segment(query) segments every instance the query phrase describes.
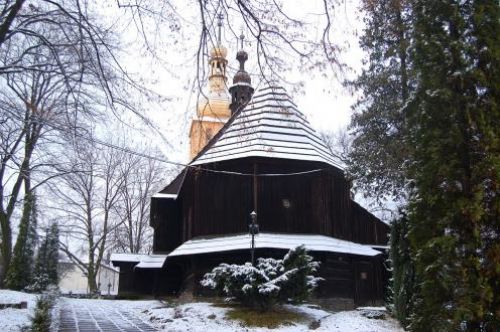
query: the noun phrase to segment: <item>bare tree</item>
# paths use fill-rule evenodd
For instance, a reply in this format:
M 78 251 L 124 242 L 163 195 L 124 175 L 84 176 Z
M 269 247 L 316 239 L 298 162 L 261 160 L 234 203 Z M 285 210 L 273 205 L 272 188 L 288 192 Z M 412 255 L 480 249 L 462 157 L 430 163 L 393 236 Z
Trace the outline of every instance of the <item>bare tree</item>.
M 352 139 L 347 130 L 347 128 L 341 128 L 336 131 L 322 132 L 320 134 L 321 139 L 322 139 L 327 147 L 330 151 L 338 160 L 347 165 L 348 163 L 348 157 L 351 145 Z
M 38 47 L 36 53 L 24 54 L 17 64 L 37 69 L 13 71 L 0 76 L 0 85 L 3 89 L 0 95 L 0 113 L 2 132 L 0 136 L 0 220 L 2 241 L 1 245 L 2 263 L 6 272 L 9 268 L 12 251 L 12 219 L 14 211 L 19 205 L 20 198 L 24 192 L 25 201 L 31 195 L 31 191 L 59 174 L 57 163 L 51 163 L 45 158 L 48 153 L 47 143 L 55 141 L 60 133 L 67 135 L 67 131 L 76 130 L 78 123 L 95 114 L 90 107 L 96 104 L 95 95 L 89 90 L 96 90 L 93 71 L 82 72 L 75 63 L 79 61 L 72 47 L 67 47 L 63 56 L 63 50 L 59 49 L 59 59 L 54 59 L 50 50 Z M 22 213 L 27 215 L 20 220 L 28 223 L 30 210 L 25 208 Z M 22 247 L 25 236 L 21 235 L 17 237 L 18 246 Z M 33 181 L 33 175 L 41 175 Z M 64 69 L 64 75 L 57 69 Z M 56 32 L 46 32 L 47 36 Z M 4 278 L 0 275 L 0 284 Z M 25 230 L 30 227 L 19 227 Z
M 122 163 L 121 172 L 124 182 L 118 203 L 115 211 L 119 218 L 120 226 L 116 228 L 113 234 L 112 241 L 113 249 L 121 252 L 140 253 L 147 253 L 151 251 L 152 239 L 152 230 L 149 224 L 151 196 L 160 189 L 158 185 L 161 185 L 166 174 L 166 169 L 158 160 L 137 156 L 130 156 Z M 146 155 L 155 155 L 155 154 L 145 150 Z
M 198 88 L 206 77 L 206 59 L 209 49 L 217 43 L 216 22 L 219 15 L 226 15 L 229 34 L 228 39 L 235 41 L 239 36 L 241 27 L 244 27 L 255 47 L 258 65 L 261 73 L 282 79 L 282 69 L 289 67 L 290 58 L 296 57 L 306 69 L 318 68 L 322 71 L 330 67 L 332 75 L 338 74 L 342 66 L 337 57 L 342 47 L 331 37 L 334 29 L 335 9 L 340 0 L 325 0 L 314 3 L 304 3 L 302 13 L 310 12 L 309 22 L 303 17 L 297 18 L 287 12 L 287 8 L 284 4 L 274 0 L 209 0 L 196 0 L 188 7 L 184 1 L 166 0 L 161 1 L 147 0 L 116 0 L 117 7 L 126 13 L 141 37 L 146 50 L 153 56 L 157 57 L 162 48 L 156 47 L 157 40 L 166 39 L 178 41 L 185 25 L 187 29 L 198 31 L 198 48 L 196 53 L 198 72 Z M 144 88 L 131 79 L 118 60 L 118 50 L 106 37 L 115 27 L 104 27 L 98 23 L 99 2 L 91 2 L 79 0 L 37 0 L 27 3 L 23 0 L 5 0 L 0 5 L 0 49 L 2 53 L 0 65 L 0 74 L 20 70 L 39 70 L 35 67 L 27 67 L 19 65 L 19 61 L 26 54 L 37 51 L 38 47 L 45 47 L 51 50 L 54 58 L 58 59 L 61 46 L 72 45 L 82 53 L 93 53 L 92 62 L 81 62 L 82 71 L 91 66 L 100 79 L 100 83 L 111 105 L 120 105 L 130 109 L 130 103 L 119 93 L 120 89 L 116 89 L 106 81 L 107 65 L 112 67 L 123 77 L 123 83 L 145 92 Z M 63 42 L 46 33 L 50 29 L 59 31 L 64 38 Z M 162 38 L 157 37 L 166 31 L 163 27 L 168 27 L 170 35 Z M 26 44 L 27 39 L 32 43 Z M 65 74 L 61 66 L 61 73 Z M 195 21 L 193 25 L 193 12 Z
M 161 24 L 168 25 L 173 33 L 182 30 L 182 23 L 188 21 L 187 17 L 194 17 L 197 21 L 195 25 L 198 31 L 198 39 L 197 60 L 200 79 L 205 77 L 205 59 L 209 54 L 209 49 L 217 44 L 218 34 L 216 25 L 219 15 L 225 16 L 227 21 L 226 26 L 229 33 L 227 38 L 233 41 L 238 40 L 242 27 L 249 35 L 248 41 L 253 42 L 258 63 L 261 73 L 283 79 L 280 72 L 287 64 L 291 57 L 297 57 L 303 66 L 310 68 L 318 67 L 322 69 L 333 68 L 332 74 L 342 67 L 338 57 L 341 47 L 332 37 L 334 27 L 333 22 L 336 6 L 342 1 L 334 0 L 325 0 L 314 3 L 303 3 L 302 14 L 309 13 L 313 18 L 312 22 L 303 17 L 296 17 L 288 12 L 284 2 L 272 0 L 214 0 L 208 1 L 200 0 L 192 1 L 192 5 L 186 8 L 192 8 L 193 12 L 187 13 L 178 9 L 184 2 L 178 2 L 171 0 L 158 2 L 152 1 L 117 0 L 118 6 L 130 13 L 133 22 L 142 35 L 148 50 L 152 55 L 157 55 L 155 44 L 156 35 L 151 33 L 149 27 L 156 24 L 155 29 Z M 313 29 L 317 33 L 306 35 Z
M 28 3 L 22 0 L 7 0 L 0 3 L 0 75 L 29 71 L 44 72 L 50 71 L 57 72 L 68 86 L 69 93 L 78 88 L 79 83 L 83 81 L 85 73 L 92 71 L 102 89 L 106 93 L 108 98 L 113 99 L 113 94 L 108 82 L 110 61 L 113 57 L 111 53 L 113 46 L 110 42 L 109 31 L 104 28 L 95 14 L 85 1 L 75 0 L 64 0 L 60 1 L 46 0 L 29 1 Z M 45 58 L 35 62 L 25 60 L 30 58 L 35 54 L 45 54 Z M 68 54 L 71 54 L 72 69 L 67 68 Z M 75 71 L 81 75 L 74 75 Z
M 103 147 L 88 141 L 75 143 L 69 159 L 74 166 L 75 171 L 61 176 L 58 183 L 49 185 L 54 195 L 58 198 L 57 205 L 50 207 L 55 211 L 59 211 L 59 222 L 62 235 L 66 235 L 70 242 L 61 241 L 61 248 L 68 256 L 87 276 L 89 289 L 92 293 L 98 289 L 96 278 L 108 245 L 108 237 L 120 223 L 116 218 L 114 212 L 118 203 L 125 181 L 121 171 L 121 166 L 124 160 L 124 153 L 118 150 Z M 69 245 L 71 241 L 83 244 L 82 249 L 87 259 L 82 259 L 80 254 Z
M 0 144 L 0 155 L 1 159 L 0 172 L 0 221 L 2 233 L 2 243 L 1 247 L 3 267 L 8 271 L 12 250 L 12 237 L 11 220 L 14 210 L 18 205 L 19 198 L 24 190 L 25 204 L 33 189 L 32 182 L 32 172 L 35 166 L 41 166 L 38 160 L 34 166 L 32 160 L 41 137 L 46 132 L 42 123 L 33 119 L 44 118 L 54 114 L 53 111 L 58 109 L 57 105 L 51 90 L 55 86 L 47 81 L 41 73 L 30 73 L 30 75 L 15 78 L 7 76 L 5 93 L 0 96 L 0 109 L 2 113 L 2 132 Z M 29 205 L 24 204 L 22 221 L 29 222 Z M 17 241 L 22 241 L 25 237 L 20 234 Z M 19 227 L 26 230 L 30 227 Z

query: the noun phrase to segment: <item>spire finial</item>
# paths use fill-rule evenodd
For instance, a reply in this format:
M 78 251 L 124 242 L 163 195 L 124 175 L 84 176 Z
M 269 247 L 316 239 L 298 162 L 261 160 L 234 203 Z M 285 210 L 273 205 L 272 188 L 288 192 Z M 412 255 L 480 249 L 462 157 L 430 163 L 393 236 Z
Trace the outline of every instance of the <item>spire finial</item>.
M 218 16 L 218 24 L 217 22 L 218 28 L 218 34 L 217 39 L 220 46 L 221 43 L 221 33 L 223 22 L 222 24 L 223 18 L 224 18 L 222 13 L 219 13 Z
M 243 50 L 244 46 L 244 39 L 245 37 L 242 30 L 240 37 L 239 38 L 241 42 L 241 50 Z

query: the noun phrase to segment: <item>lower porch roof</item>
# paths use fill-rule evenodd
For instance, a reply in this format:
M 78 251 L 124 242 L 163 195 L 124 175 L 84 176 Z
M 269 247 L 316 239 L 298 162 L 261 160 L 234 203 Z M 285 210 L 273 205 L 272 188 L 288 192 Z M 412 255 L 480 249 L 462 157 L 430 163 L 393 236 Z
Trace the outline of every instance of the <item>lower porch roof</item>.
M 134 268 L 162 268 L 167 258 L 174 257 L 221 252 L 244 250 L 249 250 L 251 247 L 251 236 L 248 234 L 236 234 L 232 235 L 207 237 L 199 237 L 188 240 L 168 254 L 161 255 L 133 254 L 123 254 L 113 253 L 110 260 L 117 266 L 120 262 L 137 263 Z M 366 245 L 322 235 L 306 234 L 261 233 L 255 236 L 255 249 L 280 249 L 289 250 L 304 245 L 308 251 L 329 252 L 355 255 L 366 256 L 375 256 L 381 254 L 381 252 L 373 249 L 371 245 Z
M 112 253 L 110 258 L 111 262 L 115 265 L 119 265 L 119 263 L 136 263 L 135 268 L 162 268 L 168 255 L 158 255 L 140 254 L 118 253 Z
M 303 245 L 310 251 L 330 252 L 356 255 L 367 256 L 375 256 L 380 254 L 380 251 L 375 250 L 369 245 L 360 244 L 323 235 L 307 234 L 262 233 L 255 236 L 255 248 L 280 249 L 284 249 L 289 250 L 297 247 Z M 167 257 L 172 257 L 199 254 L 240 250 L 247 250 L 251 248 L 251 235 L 247 234 L 230 235 L 204 238 L 202 237 L 194 238 L 185 242 L 167 255 Z

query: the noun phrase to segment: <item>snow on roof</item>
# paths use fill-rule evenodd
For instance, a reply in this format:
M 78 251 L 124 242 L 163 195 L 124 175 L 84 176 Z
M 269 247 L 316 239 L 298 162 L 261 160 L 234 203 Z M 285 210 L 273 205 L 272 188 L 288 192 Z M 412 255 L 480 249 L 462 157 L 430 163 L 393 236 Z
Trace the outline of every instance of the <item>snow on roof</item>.
M 370 244 L 369 246 L 375 249 L 379 249 L 380 251 L 380 249 L 385 250 L 387 250 L 391 247 L 388 245 L 376 245 Z
M 139 268 L 162 268 L 163 265 L 168 255 L 156 255 L 140 254 L 136 254 L 112 253 L 110 261 L 115 262 L 126 262 L 139 263 L 134 267 Z
M 172 199 L 176 199 L 178 195 L 174 194 L 157 193 L 152 196 L 154 198 L 163 198 Z
M 290 234 L 260 233 L 255 238 L 255 248 L 291 249 L 303 244 L 309 251 L 319 251 L 341 253 L 365 256 L 375 256 L 381 253 L 369 246 L 322 235 Z M 251 236 L 247 234 L 237 234 L 239 235 L 224 236 L 209 238 L 196 238 L 186 241 L 167 256 L 169 257 L 227 251 L 249 249 Z
M 162 268 L 165 261 L 167 257 L 167 255 L 146 255 L 148 256 L 142 258 L 140 262 L 134 267 L 137 268 Z
M 324 162 L 342 169 L 342 164 L 330 151 L 302 113 L 298 110 L 296 105 L 291 99 L 283 88 L 273 86 L 263 88 L 256 92 L 249 104 L 240 112 L 221 130 L 221 134 L 214 137 L 215 141 L 210 143 L 196 158 L 191 164 L 196 165 L 246 157 L 265 157 Z
M 140 262 L 141 258 L 148 255 L 142 254 L 141 254 L 121 253 L 112 253 L 109 259 L 113 262 Z
M 119 269 L 110 265 L 109 265 L 102 263 L 100 264 L 101 268 L 104 268 L 110 270 L 114 272 L 119 273 Z M 72 262 L 59 262 L 59 264 L 67 265 L 72 266 L 73 266 L 76 268 L 78 268 L 78 266 L 76 263 Z M 84 264 L 88 264 L 86 261 Z

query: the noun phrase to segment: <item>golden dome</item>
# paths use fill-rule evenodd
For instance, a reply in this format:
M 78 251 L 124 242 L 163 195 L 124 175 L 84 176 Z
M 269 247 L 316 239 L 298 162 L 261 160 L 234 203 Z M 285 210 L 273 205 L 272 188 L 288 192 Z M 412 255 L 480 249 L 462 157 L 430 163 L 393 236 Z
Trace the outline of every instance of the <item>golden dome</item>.
M 221 58 L 226 58 L 228 52 L 226 47 L 222 46 L 219 45 L 211 49 L 210 54 L 211 58 L 218 58 L 223 57 Z

